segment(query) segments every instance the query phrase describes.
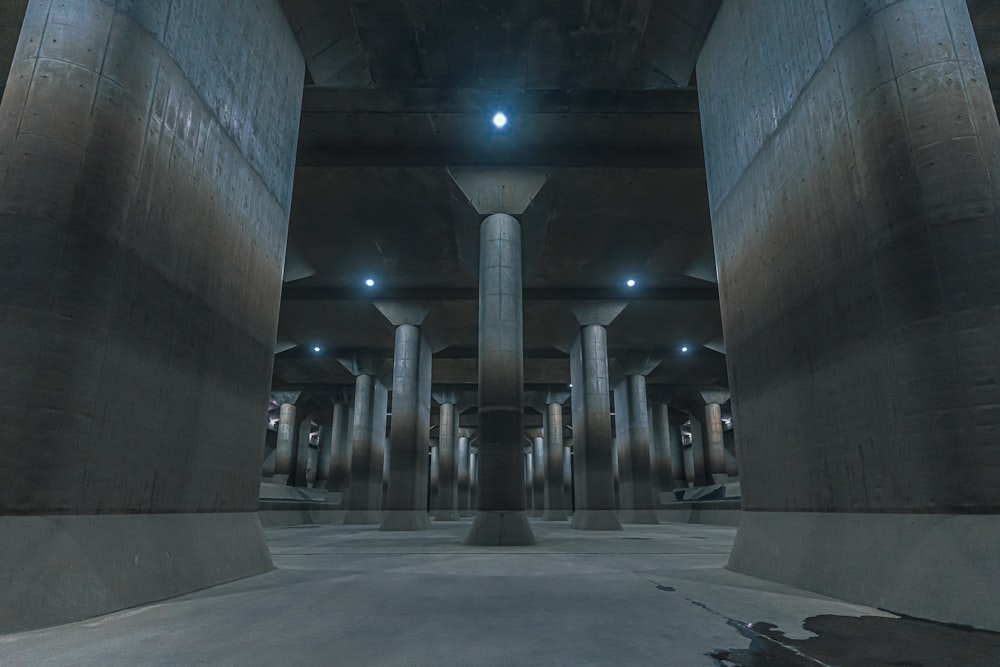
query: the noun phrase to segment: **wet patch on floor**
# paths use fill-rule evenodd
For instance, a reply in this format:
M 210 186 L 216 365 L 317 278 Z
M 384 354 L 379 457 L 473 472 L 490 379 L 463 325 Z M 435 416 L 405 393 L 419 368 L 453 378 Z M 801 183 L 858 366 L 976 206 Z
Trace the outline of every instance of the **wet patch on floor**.
M 1000 664 L 1000 634 L 909 618 L 855 617 L 832 615 L 821 615 L 807 618 L 802 627 L 816 636 L 805 639 L 790 639 L 770 623 L 745 624 L 731 619 L 727 622 L 751 641 L 748 648 L 719 649 L 708 654 L 721 667 L 761 667 L 766 666 L 813 667 L 995 667 Z

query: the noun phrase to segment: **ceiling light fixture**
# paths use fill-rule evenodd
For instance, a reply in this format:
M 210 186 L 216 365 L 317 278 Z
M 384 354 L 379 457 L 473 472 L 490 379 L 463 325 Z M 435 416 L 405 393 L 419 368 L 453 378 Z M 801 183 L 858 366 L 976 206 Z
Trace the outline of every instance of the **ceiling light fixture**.
M 688 352 L 689 348 L 687 346 L 683 346 L 681 349 L 682 352 Z
M 318 353 L 322 351 L 322 348 L 319 346 L 314 346 L 313 349 L 314 352 Z
M 630 288 L 635 286 L 636 282 L 634 279 L 630 278 L 625 282 L 626 286 Z
M 372 278 L 368 278 L 364 280 L 366 287 L 374 287 L 375 283 L 375 282 Z
M 496 129 L 500 129 L 504 128 L 507 124 L 508 120 L 507 116 L 502 112 L 497 111 L 492 118 L 492 122 Z

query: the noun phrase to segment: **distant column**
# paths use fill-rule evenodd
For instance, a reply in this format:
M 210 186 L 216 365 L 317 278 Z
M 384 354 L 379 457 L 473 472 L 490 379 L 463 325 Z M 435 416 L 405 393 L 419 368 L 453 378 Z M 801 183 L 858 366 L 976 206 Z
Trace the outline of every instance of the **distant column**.
M 654 509 L 650 469 L 650 434 L 649 415 L 646 396 L 646 379 L 642 374 L 627 375 L 615 389 L 615 401 L 617 442 L 622 451 L 626 466 L 626 474 L 621 487 L 622 508 L 618 517 L 624 523 L 659 524 Z
M 344 520 L 344 524 L 367 524 L 380 523 L 382 518 L 381 503 L 383 457 L 380 453 L 384 445 L 388 391 L 372 374 L 362 373 L 357 375 L 356 382 L 354 416 L 351 433 L 351 477 L 346 506 L 348 510 Z
M 544 514 L 545 495 L 546 459 L 544 438 L 540 436 L 532 438 L 532 505 L 531 516 L 540 517 Z
M 383 531 L 426 530 L 432 526 L 427 511 L 428 458 L 431 387 L 431 350 L 418 325 L 401 324 L 396 327 L 393 369 L 393 413 L 389 444 L 389 481 L 385 516 L 380 527 Z
M 343 494 L 347 491 L 350 481 L 350 461 L 351 457 L 350 440 L 350 406 L 343 403 L 336 403 L 333 407 L 333 413 L 330 427 L 323 426 L 321 432 L 321 446 L 324 434 L 328 434 L 330 441 L 330 457 L 326 485 L 328 501 L 342 502 Z
M 436 513 L 439 506 L 439 446 L 435 443 L 430 447 L 429 498 L 429 511 L 431 514 Z
M 470 452 L 470 508 L 476 508 L 478 489 L 478 451 L 473 448 Z
M 293 458 L 295 447 L 296 417 L 296 408 L 294 404 L 284 403 L 280 407 L 277 435 L 276 458 L 274 475 L 283 475 L 286 480 L 291 475 Z
M 456 440 L 457 432 L 457 422 L 455 414 L 455 397 L 447 397 L 445 402 L 440 403 L 439 414 L 438 440 L 439 446 L 439 480 L 438 509 L 434 519 L 441 521 L 450 521 L 459 519 L 458 505 Z
M 460 516 L 465 517 L 472 516 L 472 511 L 470 505 L 470 453 L 469 438 L 464 435 L 458 437 L 457 444 L 457 505 Z
M 551 402 L 547 404 L 543 428 L 545 436 L 545 451 L 546 461 L 544 481 L 544 494 L 545 498 L 543 520 L 552 521 L 563 521 L 567 520 L 564 481 L 565 475 L 563 433 L 563 408 L 561 402 Z
M 563 455 L 563 481 L 564 501 L 567 513 L 574 509 L 573 485 L 573 452 L 571 446 L 565 445 Z
M 670 439 L 669 408 L 664 402 L 649 403 L 649 418 L 651 431 L 650 464 L 651 483 L 653 494 L 654 506 L 661 506 L 664 501 L 672 500 L 670 492 L 674 487 L 674 476 L 671 455 Z
M 606 329 L 602 324 L 590 324 L 582 327 L 571 349 L 571 372 L 574 437 L 574 470 L 575 510 L 571 524 L 573 528 L 591 530 L 621 530 L 621 525 L 615 509 L 613 469 L 612 459 L 614 455 L 611 430 Z

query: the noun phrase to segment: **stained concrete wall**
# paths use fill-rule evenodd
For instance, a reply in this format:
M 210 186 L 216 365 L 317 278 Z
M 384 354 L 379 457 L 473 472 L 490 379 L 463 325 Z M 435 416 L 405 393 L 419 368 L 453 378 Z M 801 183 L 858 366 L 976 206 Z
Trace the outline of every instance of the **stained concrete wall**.
M 965 4 L 960 0 L 730 2 L 722 6 L 697 66 L 713 229 L 744 496 L 744 515 L 730 567 L 918 616 L 1000 629 L 1000 614 L 980 604 L 982 585 L 998 596 L 997 553 L 962 521 L 940 530 L 949 515 L 976 513 L 994 526 L 1000 503 L 1000 383 L 1000 227 L 997 216 L 1000 130 Z M 894 531 L 907 539 L 881 539 Z M 947 575 L 937 568 L 950 558 Z
M 0 549 L 0 630 L 67 621 L 261 571 L 271 566 L 256 517 L 263 416 L 272 364 L 303 75 L 302 58 L 277 2 L 270 0 L 33 1 L 29 3 L 0 110 L 0 261 L 4 277 L 0 292 L 0 425 L 0 511 L 33 549 Z M 102 526 L 117 525 L 108 539 L 90 539 L 97 513 Z M 33 562 L 34 553 L 58 547 L 60 536 L 84 549 L 56 549 Z M 185 533 L 186 522 L 201 536 L 196 544 Z

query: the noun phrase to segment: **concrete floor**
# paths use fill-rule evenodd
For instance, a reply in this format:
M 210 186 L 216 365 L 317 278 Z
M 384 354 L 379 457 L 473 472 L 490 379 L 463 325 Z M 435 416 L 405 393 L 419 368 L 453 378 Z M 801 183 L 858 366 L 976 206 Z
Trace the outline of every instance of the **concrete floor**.
M 538 544 L 533 547 L 497 549 L 461 545 L 471 520 L 466 519 L 417 533 L 381 533 L 373 527 L 325 525 L 267 529 L 276 571 L 178 598 L 82 622 L 41 630 L 0 636 L 0 665 L 501 665 L 902 665 L 1000 665 L 1000 636 L 905 619 L 724 570 L 735 533 L 733 528 L 676 524 L 628 526 L 623 533 L 589 533 L 570 530 L 567 525 L 532 521 Z

